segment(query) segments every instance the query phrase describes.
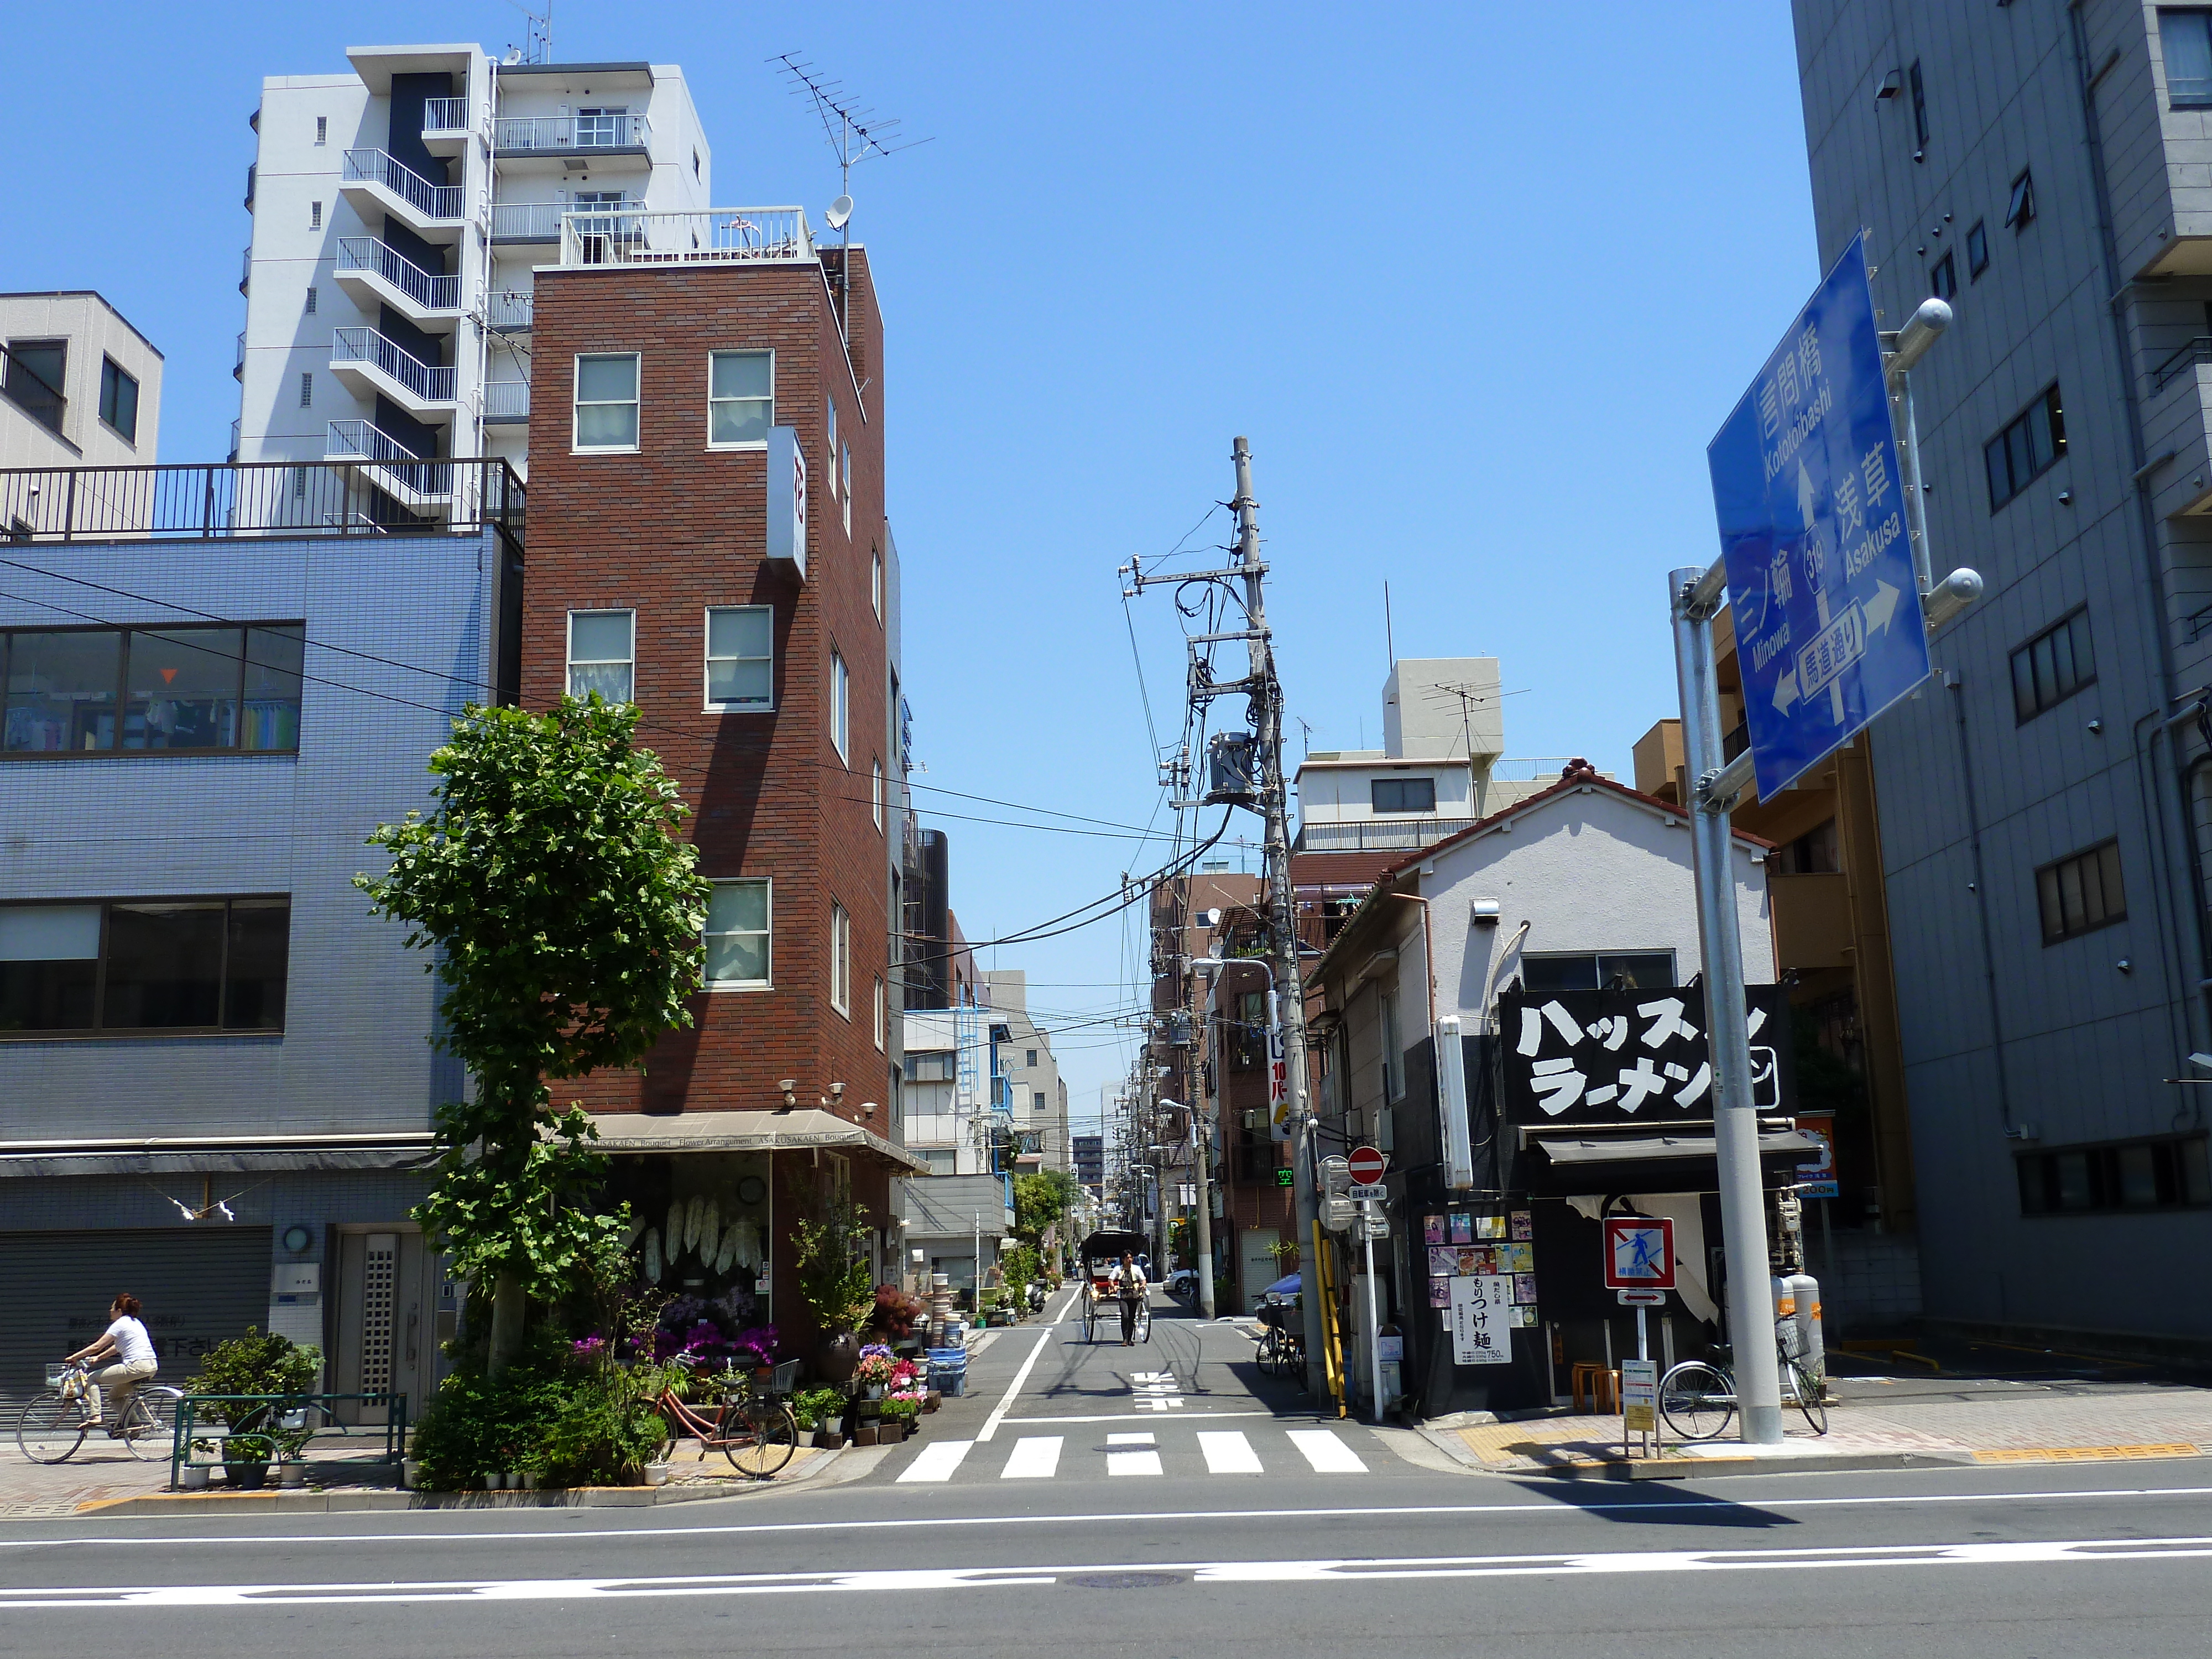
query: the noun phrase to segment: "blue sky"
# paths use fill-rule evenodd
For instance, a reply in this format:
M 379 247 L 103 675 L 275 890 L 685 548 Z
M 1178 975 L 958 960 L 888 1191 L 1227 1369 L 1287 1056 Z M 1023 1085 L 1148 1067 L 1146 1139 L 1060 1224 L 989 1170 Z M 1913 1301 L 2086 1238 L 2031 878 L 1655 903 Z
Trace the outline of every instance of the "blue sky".
M 1290 710 L 1322 748 L 1378 742 L 1386 577 L 1401 655 L 1500 655 L 1512 755 L 1583 755 L 1626 775 L 1631 744 L 1674 699 L 1662 573 L 1717 553 L 1703 447 L 1818 277 L 1788 8 L 1784 5 L 1157 6 L 615 5 L 560 0 L 556 57 L 681 63 L 709 134 L 721 204 L 823 205 L 837 186 L 821 130 L 763 59 L 798 50 L 929 144 L 863 167 L 853 188 L 886 309 L 890 508 L 905 567 L 907 675 L 925 784 L 1124 823 L 1163 823 L 1115 566 L 1169 551 L 1231 489 L 1230 440 L 1249 436 L 1271 570 L 1269 603 Z M 167 353 L 161 459 L 221 459 L 238 399 L 229 368 L 248 216 L 240 207 L 261 76 L 341 69 L 349 44 L 522 39 L 516 8 L 477 1 L 375 7 L 52 5 L 10 18 L 16 62 L 96 65 L 97 101 L 85 75 L 18 77 L 13 125 L 21 166 L 0 280 L 9 289 L 97 288 Z M 1158 844 L 949 819 L 956 906 L 972 939 L 1019 931 L 1157 864 Z M 1030 970 L 1047 1024 L 1076 1026 L 1130 1004 L 1146 943 L 1133 917 L 984 958 Z M 1137 603 L 1133 624 L 1162 736 L 1181 726 L 1180 625 L 1164 592 Z M 1059 1039 L 1079 1119 L 1132 1050 L 1094 1024 Z M 1023 815 L 923 793 L 923 805 L 1011 819 Z M 1227 540 L 1217 514 L 1192 544 Z

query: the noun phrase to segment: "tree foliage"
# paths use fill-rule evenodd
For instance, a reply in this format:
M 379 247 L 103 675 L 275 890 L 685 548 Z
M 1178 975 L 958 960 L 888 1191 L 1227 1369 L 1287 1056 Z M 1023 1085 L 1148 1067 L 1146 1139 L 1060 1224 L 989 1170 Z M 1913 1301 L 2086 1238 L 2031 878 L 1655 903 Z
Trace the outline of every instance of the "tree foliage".
M 1080 1194 L 1080 1188 L 1073 1176 L 1065 1170 L 1049 1170 L 1017 1176 L 1014 1180 L 1016 1218 L 1013 1230 L 1016 1236 L 1033 1246 L 1040 1246 L 1048 1231 L 1066 1219 Z

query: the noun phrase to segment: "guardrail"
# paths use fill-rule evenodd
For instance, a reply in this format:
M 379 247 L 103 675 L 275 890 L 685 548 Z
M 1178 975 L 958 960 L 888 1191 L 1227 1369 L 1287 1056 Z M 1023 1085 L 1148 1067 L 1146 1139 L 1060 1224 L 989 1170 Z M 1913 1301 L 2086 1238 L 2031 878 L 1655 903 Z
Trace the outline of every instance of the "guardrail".
M 380 149 L 348 149 L 343 155 L 341 183 L 368 183 L 390 191 L 431 221 L 453 221 L 464 216 L 465 191 L 461 186 L 434 185 Z
M 334 268 L 338 272 L 356 271 L 378 276 L 426 310 L 457 310 L 459 301 L 459 276 L 433 273 L 412 263 L 378 239 L 371 237 L 340 238 Z
M 530 383 L 526 380 L 494 380 L 484 382 L 483 386 L 483 416 L 488 420 L 527 419 L 530 412 Z
M 489 208 L 489 234 L 494 240 L 556 240 L 561 237 L 562 218 L 571 209 L 567 202 L 544 203 L 494 203 Z
M 375 368 L 426 403 L 451 402 L 455 398 L 455 370 L 450 366 L 426 365 L 374 329 L 364 327 L 343 327 L 333 331 L 332 362 L 362 362 Z
M 523 539 L 527 493 L 506 461 L 496 457 L 414 463 L 439 470 L 447 481 L 434 514 L 404 507 L 365 473 L 362 459 L 117 467 L 32 468 L 0 471 L 0 533 L 18 543 L 247 537 L 457 532 L 495 526 L 520 544 Z
M 2212 362 L 2212 335 L 2196 337 L 2159 364 L 2153 372 L 2154 391 L 2160 391 L 2172 380 L 2194 367 Z
M 470 129 L 470 100 L 465 97 L 427 98 L 424 101 L 422 131 L 425 133 L 438 132 L 466 131 Z
M 1324 851 L 1410 850 L 1431 845 L 1473 825 L 1472 818 L 1425 818 L 1411 820 L 1364 820 L 1334 823 L 1310 822 L 1301 825 L 1298 836 L 1298 851 Z
M 489 326 L 496 331 L 516 331 L 531 330 L 534 320 L 534 291 L 495 291 L 489 295 L 488 309 Z
M 813 261 L 817 256 L 803 206 L 645 212 L 571 210 L 562 219 L 562 265 L 568 266 L 652 263 L 715 263 L 769 261 Z
M 319 1468 L 399 1468 L 408 1440 L 407 1395 L 380 1391 L 367 1393 L 273 1395 L 185 1395 L 179 1401 L 171 1460 L 169 1489 L 179 1489 L 181 1472 L 198 1449 L 216 1449 L 218 1455 L 208 1462 L 241 1464 L 293 1461 L 317 1439 L 381 1439 L 382 1451 L 354 1457 L 316 1458 Z M 334 1407 L 349 1403 L 386 1413 L 381 1425 L 348 1425 L 339 1420 Z M 263 1455 L 223 1456 L 232 1442 L 251 1442 L 246 1450 Z M 278 1458 L 282 1450 L 291 1450 L 295 1458 Z
M 650 123 L 644 114 L 586 113 L 549 117 L 501 117 L 494 121 L 494 148 L 501 153 L 643 148 L 650 143 Z

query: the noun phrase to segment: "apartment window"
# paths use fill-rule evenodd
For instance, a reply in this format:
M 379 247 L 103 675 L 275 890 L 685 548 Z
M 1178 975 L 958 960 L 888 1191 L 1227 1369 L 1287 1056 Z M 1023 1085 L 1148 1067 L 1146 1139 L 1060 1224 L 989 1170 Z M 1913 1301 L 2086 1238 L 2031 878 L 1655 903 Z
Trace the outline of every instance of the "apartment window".
M 954 1054 L 945 1051 L 909 1052 L 905 1055 L 905 1074 L 908 1080 L 913 1082 L 941 1082 L 952 1080 L 954 1073 Z
M 884 826 L 885 793 L 885 773 L 882 761 L 878 757 L 872 761 L 872 805 L 873 822 L 880 832 Z
M 772 981 L 771 883 L 762 878 L 713 881 L 706 923 L 704 982 L 709 990 L 769 988 Z
M 840 1013 L 849 1015 L 849 981 L 850 978 L 851 927 L 849 915 L 842 905 L 832 901 L 830 923 L 830 998 L 832 1005 Z
M 1026 1054 L 1026 1067 L 1036 1068 L 1039 1063 L 1039 1051 L 1035 1048 L 1030 1048 L 1025 1051 Z M 1038 1103 L 1041 1108 L 1043 1099 L 1041 1095 L 1038 1098 Z
M 310 286 L 306 289 L 304 310 L 306 314 L 316 314 L 319 309 L 319 294 L 316 287 Z
M 888 1018 L 886 989 L 884 979 L 879 975 L 874 977 L 872 987 L 872 1026 L 875 1046 L 881 1051 L 887 1048 Z
M 702 159 L 700 152 L 695 148 L 692 157 L 696 180 L 702 179 Z
M 99 410 L 100 419 L 127 442 L 135 443 L 140 382 L 109 358 L 103 357 Z
M 764 447 L 769 428 L 774 423 L 773 353 L 766 351 L 728 351 L 710 353 L 709 422 L 708 443 L 713 447 Z
M 70 1034 L 282 1031 L 284 1026 L 289 901 L 283 896 L 95 901 L 0 906 L 0 1040 Z
M 0 636 L 0 684 L 5 686 L 3 752 L 8 757 L 109 752 L 296 751 L 304 642 L 301 625 L 289 623 L 130 629 L 19 630 Z
M 1046 1111 L 1047 1096 L 1043 1091 L 1032 1091 L 1032 1113 L 1040 1115 Z
M 871 579 L 872 604 L 876 615 L 880 622 L 884 615 L 884 583 L 885 569 L 880 547 L 872 547 Z
M 568 681 L 569 696 L 581 698 L 595 693 L 608 703 L 624 704 L 634 702 L 635 676 L 635 611 L 623 610 L 568 612 Z
M 773 611 L 772 606 L 716 607 L 707 611 L 706 702 L 708 710 L 760 712 L 774 708 Z
M 1840 847 L 1837 820 L 1831 818 L 1778 849 L 1775 873 L 1788 875 L 1840 873 Z
M 1956 293 L 1955 268 L 1954 256 L 1947 252 L 1930 269 L 1931 291 L 1935 297 L 1948 301 Z
M 2050 945 L 2123 921 L 2127 912 L 2117 841 L 2110 841 L 2042 867 L 2036 874 L 2045 945 Z
M 837 494 L 837 458 L 838 447 L 836 406 L 833 398 L 825 400 L 828 484 L 833 498 Z
M 843 528 L 848 537 L 851 532 L 852 485 L 851 471 L 851 457 L 849 445 L 841 446 L 841 499 Z
M 574 447 L 576 450 L 635 450 L 639 441 L 639 354 L 581 354 L 575 359 Z
M 1929 132 L 1923 73 L 1920 63 L 1917 60 L 1909 67 L 1908 80 L 1914 124 L 1916 148 L 1914 159 L 1918 161 L 1929 143 Z
M 302 371 L 300 377 L 300 407 L 306 408 L 312 407 L 313 391 L 313 377 L 312 372 Z
M 2159 32 L 2170 107 L 2180 108 L 2212 105 L 2212 12 L 2199 10 L 2161 9 L 2159 13 Z
M 5 392 L 23 411 L 58 434 L 62 432 L 66 403 L 64 393 L 68 343 L 66 340 L 12 340 L 8 343 Z
M 319 200 L 311 203 L 310 229 L 319 229 L 323 223 L 323 204 Z
M 1397 779 L 1376 779 L 1370 782 L 1371 810 L 1376 813 L 1432 813 L 1435 809 L 1435 782 L 1431 777 Z
M 2036 206 L 2031 172 L 2025 169 L 2012 181 L 2004 224 L 2020 232 L 2036 217 Z
M 1978 279 L 1989 264 L 1988 240 L 1984 222 L 1978 220 L 1968 230 L 1966 240 L 1970 282 Z
M 1985 445 L 1985 461 L 1992 513 L 2002 507 L 2066 453 L 2066 439 L 2059 388 L 2054 384 Z
M 315 123 L 315 132 L 314 143 L 319 146 L 325 145 L 327 140 L 328 128 L 328 118 L 325 116 L 317 116 Z
M 832 743 L 840 757 L 849 763 L 848 729 L 849 671 L 841 653 L 833 646 L 830 657 L 830 728 Z
M 1667 988 L 1675 985 L 1674 954 L 1670 951 L 1654 952 L 1536 955 L 1523 957 L 1521 976 L 1523 989 L 1530 993 L 1613 988 L 1637 990 Z
M 2027 1216 L 2199 1207 L 2212 1204 L 2212 1170 L 2208 1170 L 2207 1139 L 2201 1136 L 2065 1148 L 2027 1153 L 2016 1158 L 2021 1212 Z
M 2011 667 L 2017 720 L 2023 724 L 2094 682 L 2096 676 L 2086 609 L 2076 611 L 2011 653 Z

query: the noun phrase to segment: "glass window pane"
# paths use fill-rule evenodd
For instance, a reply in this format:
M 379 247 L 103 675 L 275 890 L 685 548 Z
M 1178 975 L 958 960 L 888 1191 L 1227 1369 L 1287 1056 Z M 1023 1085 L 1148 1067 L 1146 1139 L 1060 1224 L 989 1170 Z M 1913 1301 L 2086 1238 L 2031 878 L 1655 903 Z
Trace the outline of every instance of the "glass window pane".
M 2002 506 L 2011 495 L 2005 457 L 2003 440 L 2002 436 L 1985 446 L 1985 462 L 1992 507 Z
M 2015 422 L 2006 432 L 2007 459 L 2013 489 L 2016 490 L 2025 486 L 2035 471 L 2030 452 L 2027 423 L 2025 420 Z
M 596 692 L 607 703 L 626 704 L 633 702 L 633 675 L 629 664 L 612 665 L 572 665 L 569 672 L 569 692 L 572 696 L 583 699 Z
M 764 881 L 722 882 L 714 884 L 710 900 L 707 931 L 710 933 L 765 930 L 768 925 L 768 885 Z
M 634 612 L 571 612 L 570 656 L 572 662 L 628 662 L 632 657 L 631 643 Z
M 106 1030 L 205 1028 L 217 1025 L 226 908 L 219 902 L 116 904 L 110 907 L 106 993 L 100 1024 Z
M 2025 720 L 2039 711 L 2035 696 L 2030 650 L 2023 649 L 2012 653 L 2011 662 L 2017 719 Z
M 2212 101 L 2212 20 L 2201 14 L 2160 11 L 2159 32 L 2171 101 L 2178 102 Z
M 2036 641 L 2031 651 L 2039 706 L 2048 707 L 2057 700 L 2058 695 L 2051 640 L 2047 636 Z
M 196 629 L 132 631 L 128 641 L 126 702 L 124 714 L 122 747 L 132 750 L 199 750 L 236 746 L 237 701 L 244 631 L 238 629 Z
M 1596 957 L 1593 956 L 1541 956 L 1524 957 L 1522 975 L 1524 989 L 1532 992 L 1589 989 L 1598 988 Z
M 1627 989 L 1668 988 L 1674 983 L 1672 953 L 1658 952 L 1628 955 L 1610 955 L 1599 957 L 1597 964 L 1598 984 L 1601 987 L 1612 986 L 1616 978 L 1623 980 Z
M 717 657 L 768 657 L 771 653 L 772 611 L 765 606 L 716 610 L 709 612 L 709 654 Z
M 710 404 L 710 442 L 718 444 L 764 441 L 772 422 L 772 404 L 765 399 L 718 400 Z
M 580 357 L 577 363 L 577 398 L 580 403 L 635 400 L 638 394 L 638 358 L 634 355 Z
M 0 1032 L 88 1030 L 94 1025 L 101 912 L 98 905 L 0 907 Z
M 764 352 L 723 352 L 712 356 L 711 396 L 715 398 L 766 398 L 771 394 L 770 356 Z
M 2118 848 L 2115 842 L 2101 848 L 2097 855 L 2107 917 L 2124 916 L 2126 909 Z
M 2069 933 L 2081 931 L 2087 925 L 2087 919 L 2081 883 L 2081 865 L 2078 860 L 2070 860 L 2058 867 L 2059 899 L 2063 931 Z
M 2060 1209 L 2085 1209 L 2092 1206 L 2092 1198 L 2087 1155 L 2081 1152 L 2056 1154 L 2053 1159 L 2057 1175 L 2057 1207 Z
M 2058 694 L 2062 696 L 2071 693 L 2077 686 L 2073 658 L 2070 629 L 2062 626 L 2051 635 L 2051 643 L 2053 662 L 2053 678 Z
M 2159 1202 L 2153 1148 L 2148 1145 L 2119 1148 L 2117 1156 L 2118 1182 L 2118 1202 L 2124 1207 L 2153 1207 Z
M 2060 899 L 2057 871 L 2054 868 L 2047 868 L 2039 872 L 2038 882 L 2039 904 L 2044 933 L 2047 941 L 2063 936 L 2065 930 L 2063 915 Z
M 2046 405 L 2039 403 L 2028 411 L 2022 423 L 2026 434 L 2030 470 L 2039 472 L 2053 459 Z
M 716 659 L 709 661 L 708 674 L 708 700 L 712 702 L 767 707 L 772 702 L 772 672 L 770 663 L 762 659 Z
M 120 664 L 120 632 L 15 633 L 9 653 L 4 748 L 9 752 L 46 752 L 113 749 L 116 738 L 116 698 Z
M 2077 677 L 2080 682 L 2086 683 L 2094 678 L 2095 670 L 2088 621 L 2085 611 L 2072 617 L 2068 629 Z
M 293 750 L 297 749 L 304 646 L 303 629 L 296 626 L 250 629 L 246 634 L 241 746 L 256 750 Z
M 705 977 L 708 982 L 764 982 L 768 976 L 768 936 L 764 933 L 743 933 L 708 937 L 707 941 Z
M 222 1024 L 227 1030 L 281 1030 L 284 1024 L 288 963 L 289 904 L 287 899 L 234 900 L 230 910 Z
M 637 441 L 637 406 L 634 403 L 579 405 L 576 413 L 576 444 L 583 447 L 635 447 Z

